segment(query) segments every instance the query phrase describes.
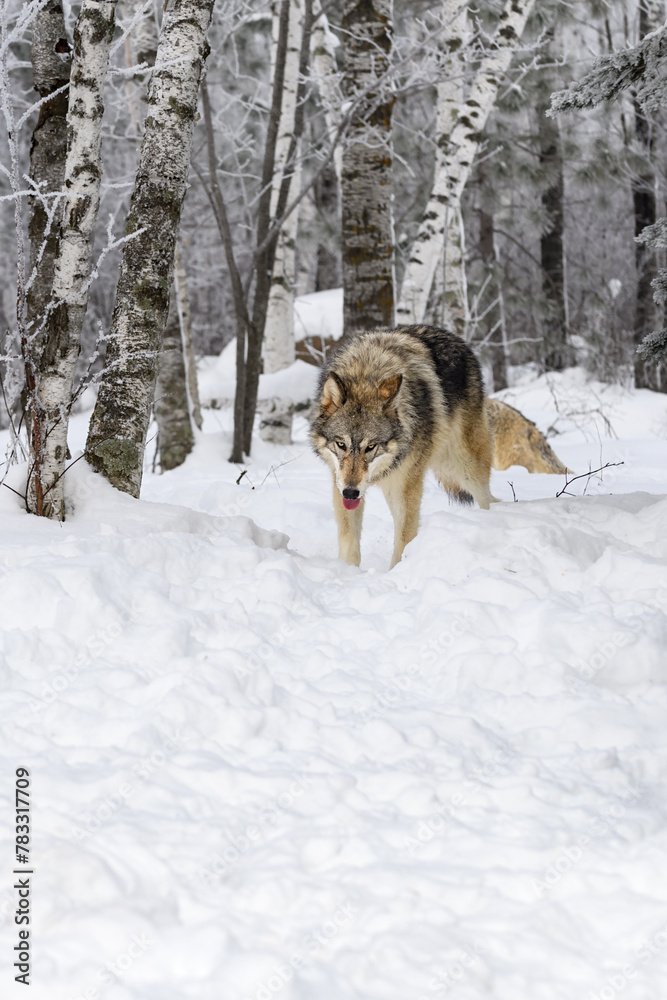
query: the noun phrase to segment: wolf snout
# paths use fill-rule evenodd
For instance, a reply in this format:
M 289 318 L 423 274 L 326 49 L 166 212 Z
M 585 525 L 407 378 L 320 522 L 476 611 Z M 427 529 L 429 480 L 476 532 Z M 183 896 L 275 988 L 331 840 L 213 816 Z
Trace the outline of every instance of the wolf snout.
M 347 487 L 342 490 L 342 500 L 344 508 L 349 511 L 353 511 L 357 509 L 361 502 L 361 493 L 357 488 Z

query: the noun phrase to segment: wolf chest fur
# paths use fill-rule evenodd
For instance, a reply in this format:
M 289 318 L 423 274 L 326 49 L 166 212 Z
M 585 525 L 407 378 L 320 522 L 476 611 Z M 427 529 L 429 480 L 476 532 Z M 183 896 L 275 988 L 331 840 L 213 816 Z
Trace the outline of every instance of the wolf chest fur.
M 371 484 L 381 486 L 394 520 L 395 534 L 392 567 L 400 560 L 405 547 L 417 534 L 424 476 L 429 467 L 451 497 L 465 504 L 475 501 L 485 509 L 493 500 L 489 487 L 492 451 L 480 367 L 471 349 L 451 331 L 425 326 L 408 326 L 391 330 L 379 329 L 355 335 L 332 354 L 321 372 L 318 392 L 317 411 L 310 428 L 313 448 L 332 470 L 334 509 L 338 530 L 340 558 L 357 566 L 360 561 L 360 544 L 365 492 Z

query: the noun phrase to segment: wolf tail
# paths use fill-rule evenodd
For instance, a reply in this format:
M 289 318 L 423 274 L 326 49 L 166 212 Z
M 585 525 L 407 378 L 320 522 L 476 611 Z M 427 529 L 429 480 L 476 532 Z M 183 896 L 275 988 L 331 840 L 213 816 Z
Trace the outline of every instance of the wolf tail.
M 446 487 L 446 491 L 450 500 L 464 506 L 469 506 L 474 504 L 474 498 L 470 493 L 462 489 L 454 487 Z

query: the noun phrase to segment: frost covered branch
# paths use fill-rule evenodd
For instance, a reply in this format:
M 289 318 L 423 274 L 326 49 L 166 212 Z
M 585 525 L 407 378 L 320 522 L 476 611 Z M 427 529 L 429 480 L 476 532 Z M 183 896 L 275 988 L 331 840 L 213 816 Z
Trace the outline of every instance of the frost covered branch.
M 667 57 L 667 25 L 649 35 L 634 47 L 616 52 L 598 59 L 591 70 L 581 80 L 572 82 L 567 89 L 553 94 L 549 116 L 554 118 L 557 114 L 593 108 L 602 102 L 613 100 L 629 87 L 636 86 L 636 99 L 645 111 L 658 111 L 667 97 L 667 78 L 665 74 L 665 61 Z

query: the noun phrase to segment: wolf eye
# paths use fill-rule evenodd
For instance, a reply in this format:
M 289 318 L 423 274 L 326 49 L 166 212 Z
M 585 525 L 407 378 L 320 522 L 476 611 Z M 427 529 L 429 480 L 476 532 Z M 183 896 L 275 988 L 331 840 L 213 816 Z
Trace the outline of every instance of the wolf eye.
M 377 448 L 377 443 L 370 443 L 366 446 L 365 450 L 366 452 L 370 452 Z
M 335 443 L 338 448 L 342 450 L 346 450 L 346 444 L 345 442 L 340 440 L 336 440 Z

